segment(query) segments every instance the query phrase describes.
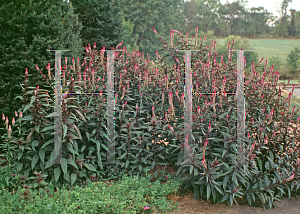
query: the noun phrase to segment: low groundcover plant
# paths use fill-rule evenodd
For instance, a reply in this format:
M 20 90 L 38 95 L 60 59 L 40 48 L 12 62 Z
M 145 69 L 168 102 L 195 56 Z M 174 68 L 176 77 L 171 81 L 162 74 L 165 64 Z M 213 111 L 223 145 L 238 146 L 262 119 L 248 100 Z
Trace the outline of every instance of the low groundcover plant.
M 168 174 L 167 176 L 168 180 L 163 186 L 157 181 L 151 184 L 148 178 L 140 178 L 136 177 L 122 176 L 122 180 L 111 184 L 110 186 L 103 182 L 89 182 L 87 186 L 83 188 L 77 185 L 70 190 L 68 190 L 64 187 L 60 189 L 59 187 L 55 193 L 52 183 L 48 188 L 38 190 L 32 190 L 25 185 L 23 189 L 21 189 L 14 193 L 4 190 L 0 190 L 0 211 L 7 213 L 131 213 L 151 213 L 154 211 L 169 211 L 175 208 L 171 200 L 171 203 L 166 200 L 166 196 L 177 191 L 180 185 L 178 181 L 174 181 Z

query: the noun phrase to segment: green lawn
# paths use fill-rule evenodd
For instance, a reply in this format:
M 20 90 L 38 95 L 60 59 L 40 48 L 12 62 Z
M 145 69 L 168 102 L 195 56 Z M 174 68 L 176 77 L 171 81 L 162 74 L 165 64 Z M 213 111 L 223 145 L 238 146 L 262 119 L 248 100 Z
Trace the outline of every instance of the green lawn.
M 281 60 L 285 62 L 287 56 L 294 47 L 300 47 L 300 39 L 249 39 L 250 44 L 253 48 L 258 54 L 260 59 L 263 57 L 268 59 L 272 57 L 273 56 L 278 56 Z M 226 39 L 219 38 L 221 39 L 217 39 L 217 44 L 223 45 L 225 40 Z

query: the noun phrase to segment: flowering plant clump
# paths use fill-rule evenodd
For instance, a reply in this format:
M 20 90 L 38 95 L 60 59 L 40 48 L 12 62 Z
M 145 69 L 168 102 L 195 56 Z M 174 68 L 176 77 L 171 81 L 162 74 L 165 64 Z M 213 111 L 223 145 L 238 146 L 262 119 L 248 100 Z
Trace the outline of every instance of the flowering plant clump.
M 247 198 L 249 205 L 260 199 L 265 208 L 271 208 L 276 200 L 299 189 L 299 145 L 296 141 L 299 137 L 299 129 L 292 127 L 292 136 L 286 135 L 298 108 L 289 113 L 291 94 L 286 101 L 281 94 L 281 89 L 277 90 L 278 72 L 273 72 L 273 66 L 269 70 L 265 61 L 262 77 L 258 73 L 259 65 L 252 64 L 250 71 L 245 71 L 245 107 L 246 111 L 244 147 L 237 149 L 237 118 L 235 114 L 237 110 L 235 96 L 226 93 L 236 93 L 237 87 L 237 65 L 231 61 L 234 40 L 228 44 L 228 62 L 224 63 L 224 55 L 218 63 L 215 50 L 216 42 L 212 41 L 210 47 L 203 47 L 206 37 L 198 39 L 197 34 L 190 40 L 187 33 L 185 40 L 179 31 L 171 30 L 170 35 L 170 45 L 153 29 L 164 44 L 164 49 L 170 53 L 166 56 L 160 56 L 157 51 L 155 61 L 144 58 L 144 54 L 134 50 L 131 54 L 120 43 L 115 49 L 114 56 L 114 73 L 107 72 L 111 61 L 104 55 L 105 47 L 99 52 L 86 46 L 86 57 L 82 60 L 72 58 L 70 65 L 65 57 L 62 69 L 62 110 L 61 114 L 62 128 L 62 141 L 61 145 L 62 155 L 58 163 L 54 161 L 56 155 L 54 138 L 54 119 L 57 115 L 53 112 L 54 104 L 54 82 L 50 82 L 52 74 L 50 65 L 46 66 L 48 77 L 36 66 L 37 71 L 42 75 L 48 84 L 43 88 L 26 86 L 27 70 L 25 74 L 24 96 L 18 97 L 25 103 L 19 113 L 22 117 L 10 124 L 10 118 L 1 117 L 6 125 L 7 134 L 1 137 L 5 140 L 1 145 L 6 151 L 4 156 L 15 163 L 17 170 L 28 178 L 34 177 L 36 172 L 41 172 L 44 177 L 37 178 L 38 183 L 32 188 L 39 188 L 39 184 L 46 185 L 51 183 L 58 188 L 65 184 L 69 188 L 77 184 L 81 186 L 100 179 L 114 179 L 117 175 L 146 176 L 146 166 L 153 170 L 159 165 L 173 165 L 178 169 L 177 174 L 186 188 L 193 187 L 196 196 L 219 202 L 225 201 L 229 204 L 238 203 L 239 199 Z M 185 53 L 177 50 L 199 50 L 191 53 L 193 94 L 192 99 L 192 124 L 185 124 L 185 101 L 189 95 L 185 90 Z M 114 101 L 114 128 L 115 164 L 105 164 L 108 139 L 107 119 L 107 105 Z M 158 176 L 159 171 L 154 171 L 154 177 L 160 180 L 168 180 L 164 175 Z M 192 135 L 185 135 L 185 127 L 191 127 Z M 173 65 L 164 63 L 168 56 L 174 61 Z M 112 96 L 110 89 L 113 84 L 115 92 Z M 169 144 L 156 143 L 163 140 Z M 114 81 L 108 86 L 108 80 Z M 85 92 L 85 94 L 76 94 L 76 92 Z M 183 151 L 187 151 L 186 158 Z

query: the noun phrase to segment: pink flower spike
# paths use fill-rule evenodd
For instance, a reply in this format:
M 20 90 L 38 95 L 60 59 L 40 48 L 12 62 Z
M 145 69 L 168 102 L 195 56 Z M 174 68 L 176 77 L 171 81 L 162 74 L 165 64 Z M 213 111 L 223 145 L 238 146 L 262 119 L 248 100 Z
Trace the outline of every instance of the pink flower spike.
M 9 122 L 8 117 L 7 116 L 6 118 L 6 122 L 4 122 L 8 124 Z
M 265 144 L 267 144 L 267 136 L 265 136 Z
M 5 115 L 3 113 L 2 115 L 2 119 L 4 122 L 5 118 Z
M 23 111 L 20 111 L 19 116 L 19 118 L 22 118 L 23 117 L 22 112 Z
M 12 123 L 13 126 L 15 123 L 15 118 L 13 118 Z
M 26 68 L 25 74 L 27 77 L 28 73 L 28 69 Z
M 207 147 L 208 143 L 208 142 L 207 138 L 204 144 L 204 147 Z
M 211 129 L 211 124 L 209 122 L 209 126 L 208 131 L 212 130 Z
M 263 61 L 264 57 L 263 56 L 259 63 L 261 63 Z
M 151 208 L 146 206 L 145 205 L 144 210 L 149 209 Z
M 36 64 L 35 66 L 38 71 L 39 69 L 37 65 Z
M 93 48 L 95 49 L 96 47 L 96 43 L 95 41 Z
M 293 173 L 291 177 L 290 177 L 285 181 L 289 181 L 293 179 L 294 178 L 294 174 L 296 173 Z
M 11 132 L 11 125 L 9 125 L 8 131 Z

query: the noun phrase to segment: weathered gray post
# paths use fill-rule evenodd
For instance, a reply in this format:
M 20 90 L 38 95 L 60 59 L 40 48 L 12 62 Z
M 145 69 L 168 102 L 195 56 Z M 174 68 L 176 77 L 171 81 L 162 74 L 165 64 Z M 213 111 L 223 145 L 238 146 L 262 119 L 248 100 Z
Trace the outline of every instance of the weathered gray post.
M 62 123 L 61 102 L 61 55 L 61 51 L 71 51 L 69 50 L 45 50 L 48 51 L 55 51 L 55 101 L 54 114 L 55 112 L 54 121 L 54 154 L 53 159 L 55 159 L 55 164 L 60 164 L 60 162 L 62 155 Z M 50 164 L 54 162 L 49 163 Z

